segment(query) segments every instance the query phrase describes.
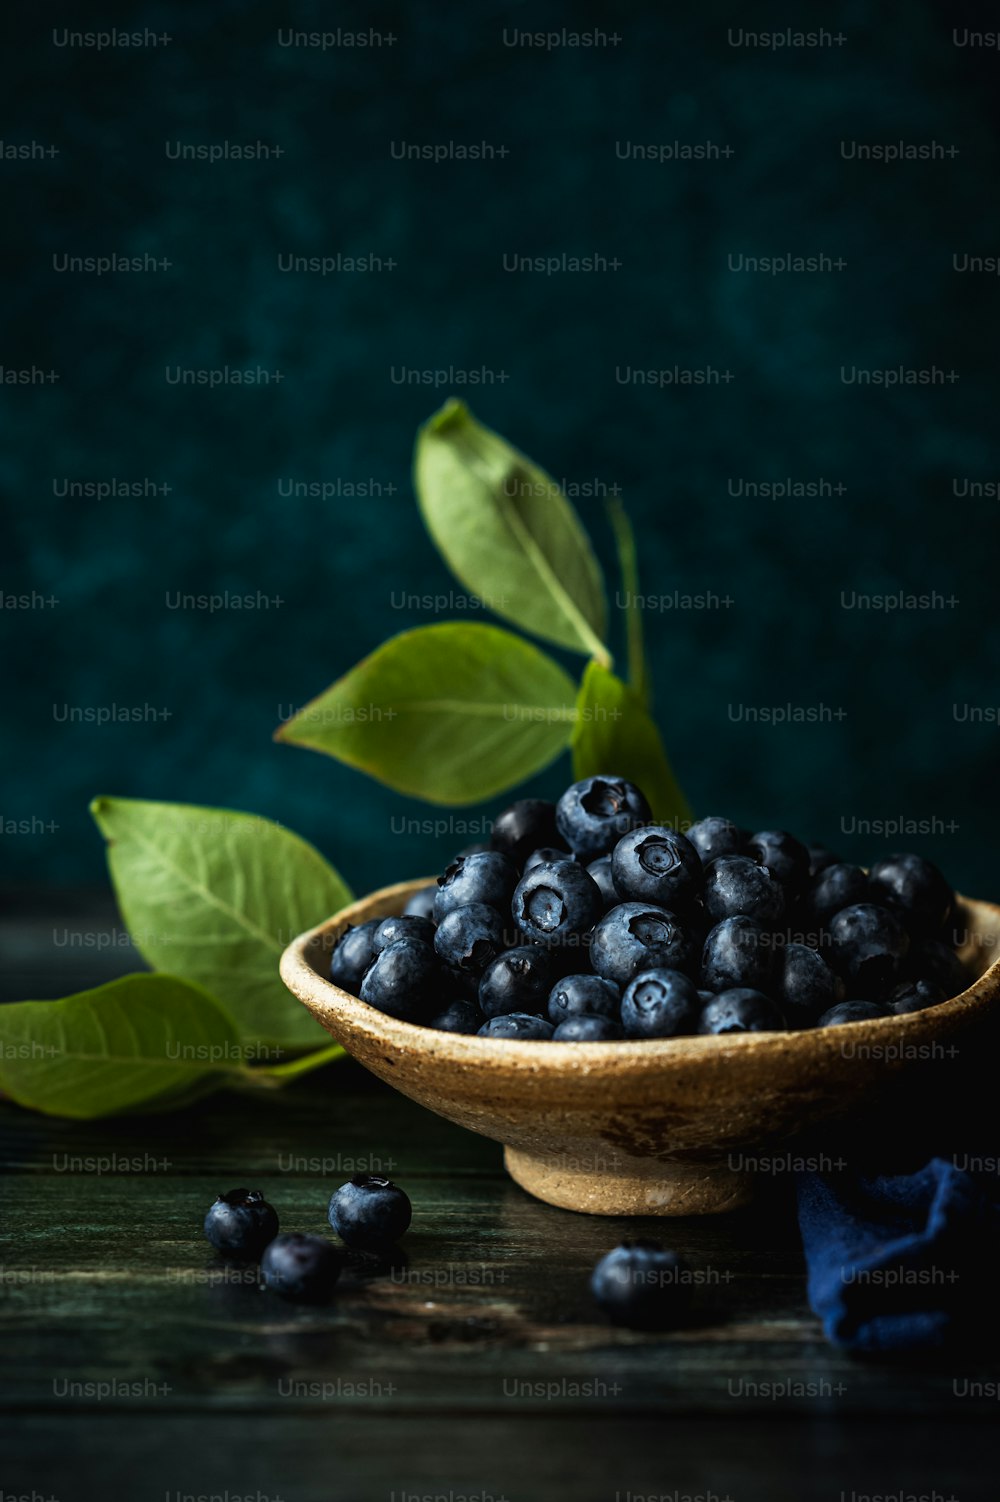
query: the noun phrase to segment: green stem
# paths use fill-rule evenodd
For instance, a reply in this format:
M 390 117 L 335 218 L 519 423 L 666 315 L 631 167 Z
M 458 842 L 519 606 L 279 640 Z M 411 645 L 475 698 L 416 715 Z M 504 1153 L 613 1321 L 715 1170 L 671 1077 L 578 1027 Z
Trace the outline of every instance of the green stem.
M 283 1084 L 337 1059 L 346 1055 L 344 1050 L 338 1043 L 316 1050 L 285 1064 L 247 1069 L 244 1073 L 244 1080 L 251 1084 L 269 1087 Z
M 639 583 L 637 555 L 634 533 L 628 516 L 620 500 L 616 496 L 607 502 L 608 516 L 614 532 L 623 584 L 626 595 L 626 609 L 627 653 L 629 683 L 648 708 L 650 701 L 650 695 L 644 646 L 641 609 L 638 605 Z

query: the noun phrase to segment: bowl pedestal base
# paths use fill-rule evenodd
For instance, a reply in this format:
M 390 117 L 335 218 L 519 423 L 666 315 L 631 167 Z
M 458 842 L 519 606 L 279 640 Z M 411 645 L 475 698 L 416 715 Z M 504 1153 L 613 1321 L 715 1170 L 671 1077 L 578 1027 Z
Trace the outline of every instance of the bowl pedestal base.
M 571 1157 L 533 1152 L 507 1146 L 504 1150 L 505 1167 L 516 1183 L 534 1197 L 555 1206 L 584 1213 L 612 1216 L 634 1215 L 671 1216 L 716 1214 L 739 1208 L 749 1202 L 753 1193 L 753 1176 L 716 1163 L 694 1164 L 667 1160 L 627 1158 L 603 1152 L 590 1168 Z

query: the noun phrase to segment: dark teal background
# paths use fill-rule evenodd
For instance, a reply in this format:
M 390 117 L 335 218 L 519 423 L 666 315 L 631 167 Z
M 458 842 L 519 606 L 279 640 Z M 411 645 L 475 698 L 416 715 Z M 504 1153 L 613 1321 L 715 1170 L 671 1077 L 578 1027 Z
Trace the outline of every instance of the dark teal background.
M 848 36 L 844 46 L 766 54 L 728 46 L 727 27 L 784 27 L 785 17 L 712 1 L 696 7 L 493 6 L 277 7 L 261 4 L 102 6 L 98 23 L 169 31 L 166 49 L 96 53 L 52 46 L 53 25 L 86 26 L 77 9 L 14 7 L 3 19 L 3 140 L 53 142 L 54 159 L 0 163 L 7 220 L 1 364 L 57 369 L 58 384 L 0 391 L 0 471 L 9 526 L 2 556 L 2 590 L 57 595 L 58 607 L 0 614 L 6 675 L 3 819 L 37 823 L 1 840 L 7 882 L 100 881 L 104 857 L 86 805 L 99 792 L 243 807 L 285 822 L 319 844 L 357 889 L 433 868 L 468 835 L 399 832 L 399 822 L 440 816 L 323 757 L 270 742 L 281 707 L 303 704 L 388 635 L 436 617 L 391 601 L 454 587 L 422 529 L 408 481 L 413 431 L 454 389 L 393 384 L 393 367 L 490 367 L 509 379 L 466 394 L 474 412 L 562 478 L 621 486 L 639 534 L 644 591 L 729 594 L 732 608 L 647 615 L 657 710 L 676 769 L 696 809 L 793 829 L 862 858 L 901 844 L 934 852 L 965 889 L 995 896 L 997 724 L 957 723 L 952 705 L 998 705 L 997 497 L 956 499 L 952 480 L 1000 480 L 996 444 L 998 278 L 954 272 L 952 253 L 1000 255 L 996 105 L 1000 54 L 954 46 L 951 29 L 966 19 L 942 3 L 823 6 L 823 24 Z M 391 29 L 397 44 L 366 52 L 279 49 L 275 32 L 284 26 Z M 840 366 L 936 366 L 960 372 L 954 385 L 889 392 L 840 384 Z M 211 391 L 167 386 L 167 365 L 280 368 L 281 385 Z M 541 52 L 504 47 L 503 26 L 617 30 L 619 47 Z M 52 256 L 149 252 L 174 262 L 163 273 L 101 277 L 55 273 Z M 892 165 L 842 160 L 840 140 L 954 144 L 957 157 Z M 505 160 L 435 164 L 392 160 L 391 141 L 503 143 Z M 842 255 L 842 273 L 760 277 L 728 271 L 728 255 Z M 549 276 L 505 274 L 503 254 L 618 256 L 617 273 Z M 954 594 L 957 607 L 886 615 L 840 609 L 842 590 Z M 281 159 L 213 164 L 168 161 L 164 142 L 280 143 Z M 728 386 L 660 389 L 618 384 L 617 367 L 731 369 Z M 282 275 L 278 254 L 392 256 L 392 273 Z M 281 608 L 249 613 L 168 611 L 165 595 L 228 591 L 282 597 Z M 617 159 L 615 142 L 730 144 L 729 160 L 658 163 Z M 396 493 L 351 502 L 279 497 L 280 479 L 392 483 Z M 165 481 L 169 495 L 98 500 L 55 497 L 52 479 Z M 167 721 L 106 727 L 57 723 L 54 706 L 144 706 L 170 711 Z M 843 495 L 781 500 L 732 497 L 727 481 L 786 478 L 846 485 Z M 843 708 L 832 724 L 773 726 L 733 721 L 730 705 Z M 854 821 L 903 817 L 956 825 L 929 838 L 850 835 Z M 583 500 L 579 507 L 617 587 L 602 501 Z M 568 776 L 566 762 L 533 784 L 554 792 Z

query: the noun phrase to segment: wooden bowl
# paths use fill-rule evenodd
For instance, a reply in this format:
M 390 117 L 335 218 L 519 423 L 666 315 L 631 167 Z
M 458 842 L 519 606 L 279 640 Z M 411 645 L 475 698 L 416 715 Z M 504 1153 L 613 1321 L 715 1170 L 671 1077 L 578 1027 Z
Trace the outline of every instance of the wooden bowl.
M 543 1201 L 572 1210 L 609 1215 L 687 1215 L 728 1211 L 750 1198 L 753 1175 L 743 1170 L 742 1158 L 868 1102 L 890 1078 L 946 1049 L 995 1005 L 1000 991 L 1000 965 L 993 960 L 1000 942 L 1000 907 L 961 898 L 969 938 L 960 954 L 978 978 L 964 993 L 926 1011 L 822 1029 L 648 1041 L 560 1044 L 493 1039 L 435 1031 L 389 1017 L 328 981 L 329 953 L 345 926 L 400 912 L 410 896 L 429 883 L 426 879 L 386 887 L 356 902 L 289 944 L 280 961 L 281 978 L 335 1040 L 374 1074 L 437 1114 L 503 1144 L 507 1169 L 520 1186 Z

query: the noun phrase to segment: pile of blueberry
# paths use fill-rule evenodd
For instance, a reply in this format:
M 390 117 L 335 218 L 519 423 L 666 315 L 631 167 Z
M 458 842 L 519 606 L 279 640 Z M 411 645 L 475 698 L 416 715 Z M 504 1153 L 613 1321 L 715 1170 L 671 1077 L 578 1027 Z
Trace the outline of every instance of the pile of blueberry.
M 328 1303 L 343 1267 L 343 1257 L 336 1247 L 323 1237 L 300 1233 L 279 1234 L 278 1215 L 260 1191 L 238 1188 L 218 1197 L 205 1215 L 203 1231 L 211 1246 L 228 1258 L 259 1261 L 263 1286 L 293 1302 Z M 412 1213 L 411 1202 L 403 1190 L 382 1175 L 356 1174 L 332 1194 L 327 1211 L 330 1225 L 349 1249 L 385 1258 L 409 1226 Z
M 345 930 L 331 956 L 330 981 L 391 1016 L 437 1029 L 499 1038 L 580 1042 L 811 1028 L 921 1010 L 962 992 L 971 981 L 955 950 L 962 937 L 953 890 L 935 865 L 915 854 L 891 855 L 866 871 L 781 830 L 750 834 L 723 817 L 704 817 L 683 834 L 655 824 L 643 792 L 620 777 L 603 774 L 571 785 L 557 802 L 518 800 L 495 819 L 490 845 L 461 852 L 435 884 L 412 896 L 403 914 Z

